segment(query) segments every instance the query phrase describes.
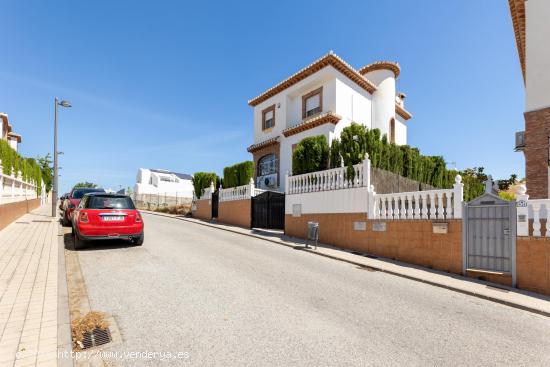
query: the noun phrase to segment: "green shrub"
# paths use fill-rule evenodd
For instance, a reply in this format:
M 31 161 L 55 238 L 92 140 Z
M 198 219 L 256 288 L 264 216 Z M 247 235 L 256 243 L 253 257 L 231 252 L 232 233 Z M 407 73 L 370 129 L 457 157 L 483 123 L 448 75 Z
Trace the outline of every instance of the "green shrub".
M 330 168 L 336 168 L 341 167 L 342 163 L 342 158 L 340 153 L 341 145 L 340 141 L 338 138 L 334 138 L 336 139 L 333 139 L 331 144 L 329 156 L 329 164 Z
M 324 135 L 314 136 L 305 138 L 298 143 L 292 155 L 292 166 L 293 170 L 292 174 L 295 175 L 318 171 L 327 169 L 329 157 L 329 148 L 327 140 Z
M 226 188 L 241 186 L 249 183 L 251 178 L 253 178 L 254 174 L 254 162 L 250 161 L 245 161 L 240 163 L 230 166 L 224 168 L 223 173 L 223 187 Z
M 41 194 L 42 172 L 41 168 L 34 158 L 25 158 L 18 154 L 14 149 L 10 147 L 8 142 L 4 140 L 0 140 L 0 158 L 2 166 L 2 172 L 7 175 L 16 174 L 20 171 L 23 179 L 25 181 L 33 183 L 36 187 L 37 194 Z
M 504 191 L 500 191 L 499 193 L 499 197 L 504 200 L 510 201 L 514 201 L 516 198 L 516 196 L 512 193 Z
M 204 189 L 210 187 L 211 182 L 215 182 L 214 183 L 215 188 L 219 187 L 220 183 L 220 180 L 216 173 L 210 172 L 196 172 L 193 176 L 192 180 L 196 197 L 200 198 Z

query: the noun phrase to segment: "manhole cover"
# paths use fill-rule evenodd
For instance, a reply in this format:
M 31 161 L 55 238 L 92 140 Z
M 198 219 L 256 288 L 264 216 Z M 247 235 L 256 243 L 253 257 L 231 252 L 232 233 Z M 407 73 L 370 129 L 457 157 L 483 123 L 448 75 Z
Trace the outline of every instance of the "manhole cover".
M 111 337 L 109 329 L 103 329 L 97 328 L 89 332 L 85 332 L 83 335 L 82 345 L 82 349 L 86 349 L 106 344 L 111 341 Z

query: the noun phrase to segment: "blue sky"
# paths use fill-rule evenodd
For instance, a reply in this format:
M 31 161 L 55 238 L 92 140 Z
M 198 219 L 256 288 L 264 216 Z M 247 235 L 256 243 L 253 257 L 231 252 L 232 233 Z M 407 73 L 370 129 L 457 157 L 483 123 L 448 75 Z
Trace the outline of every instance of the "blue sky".
M 414 116 L 409 123 L 409 143 L 426 154 L 443 156 L 459 168 L 482 166 L 496 177 L 508 177 L 511 172 L 524 176 L 523 154 L 513 152 L 514 132 L 523 129 L 524 90 L 507 2 L 503 0 L 453 0 L 385 1 L 364 0 L 360 1 L 243 1 L 237 2 L 127 1 L 4 1 L 1 6 L 0 111 L 8 113 L 15 130 L 24 136 L 20 152 L 28 157 L 52 152 L 53 96 L 71 100 L 75 107 L 60 112 L 60 149 L 66 153 L 61 158 L 61 192 L 67 191 L 76 182 L 86 180 L 96 182 L 105 187 L 133 186 L 138 167 L 164 168 L 180 172 L 215 171 L 221 174 L 224 166 L 252 158 L 245 148 L 252 143 L 252 110 L 247 101 L 331 50 L 357 68 L 376 60 L 398 61 L 403 69 L 397 87 L 407 94 L 407 108 Z

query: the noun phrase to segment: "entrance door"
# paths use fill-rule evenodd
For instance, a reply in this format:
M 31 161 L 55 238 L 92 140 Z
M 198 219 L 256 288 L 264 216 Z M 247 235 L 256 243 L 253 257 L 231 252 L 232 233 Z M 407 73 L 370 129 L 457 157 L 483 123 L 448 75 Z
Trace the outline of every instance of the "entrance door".
M 212 195 L 211 200 L 212 218 L 216 218 L 218 217 L 218 213 L 219 195 L 219 191 L 215 191 Z
M 463 222 L 464 269 L 491 271 L 511 274 L 515 285 L 515 250 L 516 228 L 516 210 L 515 201 L 506 201 L 491 193 L 486 193 L 480 197 L 466 204 L 464 208 Z
M 256 228 L 277 229 L 284 229 L 285 194 L 271 191 L 266 191 L 252 198 L 252 227 Z

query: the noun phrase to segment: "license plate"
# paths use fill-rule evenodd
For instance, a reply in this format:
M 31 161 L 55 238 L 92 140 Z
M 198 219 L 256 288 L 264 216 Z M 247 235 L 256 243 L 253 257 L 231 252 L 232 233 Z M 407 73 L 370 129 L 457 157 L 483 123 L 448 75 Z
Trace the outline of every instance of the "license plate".
M 103 221 L 120 221 L 124 220 L 124 216 L 102 216 Z

